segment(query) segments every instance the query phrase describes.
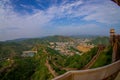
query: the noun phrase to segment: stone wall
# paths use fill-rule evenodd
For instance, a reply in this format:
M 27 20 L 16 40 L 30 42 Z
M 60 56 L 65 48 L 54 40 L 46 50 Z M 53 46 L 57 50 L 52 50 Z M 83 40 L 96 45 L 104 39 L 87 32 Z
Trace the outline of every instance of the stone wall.
M 66 73 L 53 79 L 54 80 L 102 80 L 110 76 L 119 71 L 120 71 L 120 60 L 118 61 L 113 63 L 106 66 L 93 69 L 84 70 L 70 71 L 69 71 Z

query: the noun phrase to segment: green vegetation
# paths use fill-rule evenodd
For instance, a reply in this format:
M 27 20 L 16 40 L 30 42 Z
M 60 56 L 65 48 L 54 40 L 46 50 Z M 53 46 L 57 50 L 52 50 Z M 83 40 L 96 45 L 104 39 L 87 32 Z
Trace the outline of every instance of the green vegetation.
M 68 37 L 58 36 L 54 36 L 50 37 L 46 37 L 41 39 L 38 38 L 34 39 L 27 39 L 11 41 L 4 42 L 0 42 L 0 72 L 1 70 L 0 76 L 0 80 L 50 80 L 55 77 L 54 76 L 51 72 L 47 65 L 45 64 L 47 64 L 53 68 L 51 70 L 54 70 L 58 76 L 66 72 L 71 69 L 82 69 L 96 54 L 98 49 L 95 47 L 88 52 L 84 53 L 82 53 L 73 47 L 69 47 L 69 49 L 72 51 L 79 52 L 83 55 L 76 54 L 72 56 L 60 54 L 59 51 L 57 51 L 48 47 L 49 40 L 50 41 L 62 41 L 60 42 L 69 41 L 73 41 L 74 39 Z M 94 68 L 106 65 L 110 63 L 111 63 L 111 55 L 112 50 L 111 47 L 107 47 L 103 52 L 102 51 L 99 57 L 95 63 L 92 67 L 93 68 Z M 21 57 L 22 51 L 29 50 L 34 50 L 37 49 L 38 53 L 33 56 L 35 57 Z M 94 44 L 98 44 L 100 38 L 97 39 L 92 41 Z M 102 38 L 100 41 L 105 40 L 105 41 L 103 44 L 107 43 L 107 38 Z M 11 66 L 11 67 L 8 66 L 12 65 Z
M 39 53 L 35 56 L 36 61 L 37 59 L 38 65 L 36 69 L 34 74 L 32 75 L 31 79 L 34 80 L 47 80 L 53 78 L 53 77 L 50 72 L 49 72 L 47 67 L 45 65 L 47 57 L 47 53 L 43 52 L 42 48 L 40 51 L 39 49 Z
M 99 67 L 104 66 L 111 63 L 112 61 L 112 47 L 108 46 L 110 47 L 108 47 L 103 51 L 102 51 L 100 55 L 96 61 L 91 68 L 95 68 Z
M 11 56 L 12 53 L 12 56 L 18 55 L 19 57 L 22 53 L 22 51 L 34 49 L 32 48 L 39 45 L 43 45 L 47 46 L 50 41 L 54 41 L 52 42 L 58 41 L 62 42 L 69 41 L 73 41 L 74 39 L 69 37 L 61 36 L 47 36 L 49 37 L 40 38 L 36 38 L 26 39 L 22 39 L 12 40 L 4 42 L 0 42 L 0 59 L 3 58 L 7 58 Z
M 3 71 L 0 75 L 0 79 L 3 80 L 47 80 L 53 78 L 53 77 L 48 70 L 48 69 L 45 65 L 46 60 L 47 56 L 45 52 L 43 52 L 42 48 L 38 51 L 40 52 L 33 57 L 27 57 L 23 58 L 19 57 L 14 58 L 14 65 L 9 69 L 11 70 L 5 70 L 5 74 Z
M 76 68 L 80 69 L 84 67 L 92 58 L 97 52 L 97 48 L 92 48 L 94 49 L 90 49 L 92 50 L 88 52 L 83 54 L 84 55 L 80 55 L 82 56 L 75 54 L 77 55 L 67 57 L 66 62 L 65 60 L 65 65 L 63 65 L 71 68 Z
M 1 61 L 0 62 L 0 68 L 5 67 L 3 66 L 7 66 L 11 64 L 11 62 L 7 60 L 3 60 Z
M 52 65 L 52 66 L 56 68 L 56 67 L 60 67 L 61 69 L 61 67 L 68 68 L 75 68 L 80 69 L 86 65 L 92 58 L 97 52 L 97 48 L 92 48 L 94 49 L 90 49 L 92 50 L 88 52 L 83 54 L 82 56 L 81 54 L 81 56 L 77 54 L 73 56 L 68 56 L 56 54 L 55 53 L 53 57 L 53 54 L 51 57 L 51 61 L 50 61 Z M 55 52 L 57 51 L 55 51 L 51 49 L 51 51 L 49 48 L 49 53 L 53 53 L 52 54 Z M 52 63 L 53 61 L 54 63 L 55 64 Z M 60 72 L 58 71 L 57 71 L 58 73 Z
M 105 45 L 109 45 L 109 38 L 107 37 L 97 37 L 90 42 L 96 45 L 102 44 Z
M 45 41 L 56 42 L 61 42 L 74 41 L 74 38 L 69 37 L 65 36 L 62 36 L 57 35 L 53 36 L 50 36 L 42 38 L 41 40 Z
M 15 65 L 14 63 L 13 65 L 9 70 L 5 70 L 6 72 L 5 73 L 3 72 L 1 73 L 0 78 L 2 80 L 30 80 L 30 77 L 33 73 L 36 65 L 34 61 L 34 59 L 30 58 L 24 58 L 20 59 L 22 58 L 18 58 L 13 61 L 15 61 Z

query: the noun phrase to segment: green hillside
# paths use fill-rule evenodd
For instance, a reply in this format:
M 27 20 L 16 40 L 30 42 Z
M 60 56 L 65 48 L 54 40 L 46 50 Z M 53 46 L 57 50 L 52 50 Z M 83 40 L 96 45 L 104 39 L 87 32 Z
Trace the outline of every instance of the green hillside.
M 17 55 L 22 53 L 22 51 L 27 50 L 31 50 L 34 46 L 39 45 L 41 45 L 42 44 L 47 46 L 49 41 L 50 43 L 51 41 L 56 42 L 56 41 L 60 42 L 73 41 L 74 39 L 69 37 L 61 36 L 47 36 L 49 37 L 39 38 L 33 38 L 29 39 L 31 38 L 27 39 L 20 39 L 12 40 L 4 42 L 0 42 L 0 55 L 1 57 L 8 56 L 12 53 L 16 54 Z
M 69 37 L 65 36 L 61 36 L 58 35 L 54 36 L 50 36 L 42 38 L 40 39 L 44 41 L 57 42 L 63 42 L 70 41 L 74 41 L 74 38 Z
M 108 46 L 110 47 L 108 47 L 103 51 L 100 53 L 100 55 L 96 61 L 92 66 L 91 68 L 95 68 L 107 65 L 111 63 L 112 61 L 112 47 Z
M 56 41 L 63 41 L 61 42 L 68 41 L 73 41 L 74 39 L 69 37 L 59 36 L 52 36 L 40 39 L 39 38 L 31 39 L 26 39 L 17 41 L 13 41 L 1 42 L 0 45 L 0 80 L 50 80 L 56 76 L 60 75 L 70 70 L 79 70 L 83 68 L 86 64 L 88 64 L 91 59 L 96 55 L 98 48 L 96 47 L 92 48 L 91 50 L 87 52 L 82 54 L 83 55 L 76 54 L 72 56 L 60 54 L 59 51 L 57 51 L 49 47 L 48 46 L 48 42 L 51 41 L 55 42 Z M 110 63 L 111 59 L 111 48 L 108 47 L 103 51 L 99 57 L 96 62 L 92 67 L 93 68 L 94 68 L 106 65 Z M 37 49 L 37 54 L 36 54 L 32 57 L 21 57 L 22 51 L 35 49 L 36 47 Z M 99 42 L 100 41 L 105 40 L 107 43 L 107 38 L 98 38 L 94 40 L 93 39 L 94 44 L 98 44 Z M 75 49 L 71 48 L 69 48 L 73 50 Z M 104 63 L 103 61 L 104 59 Z
M 95 38 L 90 42 L 96 45 L 101 44 L 105 45 L 109 45 L 109 38 L 107 37 L 97 37 Z
M 12 59 L 14 62 L 13 67 L 9 68 L 9 70 L 5 70 L 5 74 L 4 71 L 0 74 L 0 78 L 3 80 L 15 80 L 13 79 L 20 80 L 31 80 L 29 79 L 36 80 L 45 80 L 52 79 L 54 77 L 51 73 L 48 68 L 48 66 L 46 66 L 46 61 L 47 59 L 48 63 L 56 73 L 58 75 L 60 75 L 66 72 L 66 69 L 64 68 L 74 68 L 81 69 L 84 65 L 88 63 L 95 54 L 96 53 L 96 49 L 93 49 L 89 52 L 81 56 L 80 55 L 68 56 L 62 55 L 58 53 L 58 52 L 54 50 L 44 46 L 40 46 L 39 48 L 39 52 L 33 57 L 27 57 L 23 58 L 19 57 L 16 57 Z M 9 67 L 9 64 L 8 65 Z

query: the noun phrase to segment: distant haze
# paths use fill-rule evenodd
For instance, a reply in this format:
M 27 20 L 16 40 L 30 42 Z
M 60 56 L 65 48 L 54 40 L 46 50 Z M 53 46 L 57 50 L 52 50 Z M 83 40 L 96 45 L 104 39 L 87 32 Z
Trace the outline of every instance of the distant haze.
M 110 0 L 0 0 L 0 41 L 9 40 L 11 39 L 24 38 L 40 37 L 52 35 L 98 35 L 109 35 L 109 32 L 110 28 L 114 28 L 119 35 L 120 31 L 120 7 L 116 4 Z

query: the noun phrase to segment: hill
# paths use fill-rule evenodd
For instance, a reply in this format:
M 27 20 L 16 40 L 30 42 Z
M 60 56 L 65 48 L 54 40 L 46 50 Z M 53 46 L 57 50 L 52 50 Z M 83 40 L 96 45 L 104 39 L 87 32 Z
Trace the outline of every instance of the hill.
M 75 69 L 79 69 L 83 67 L 84 65 L 88 63 L 91 58 L 96 54 L 96 50 L 98 49 L 95 48 L 93 49 L 89 52 L 81 56 L 76 54 L 77 55 L 71 56 L 67 56 L 59 54 L 59 52 L 50 48 L 49 48 L 44 45 L 43 46 L 39 46 L 39 49 L 37 54 L 33 57 L 16 57 L 12 59 L 9 59 L 14 61 L 14 65 L 13 63 L 12 67 L 8 67 L 10 69 L 6 69 L 3 71 L 1 71 L 0 79 L 5 80 L 15 80 L 13 79 L 20 80 L 48 80 L 54 78 L 54 77 L 62 74 L 69 70 Z M 6 67 L 11 63 L 7 60 L 1 64 L 1 67 L 4 67 L 2 64 L 4 64 L 9 63 Z M 3 68 L 0 68 L 0 69 L 1 70 Z
M 29 42 L 41 40 L 39 41 L 48 41 L 53 42 L 51 41 L 55 42 L 59 42 L 72 41 L 74 40 L 74 38 L 66 36 L 56 35 L 54 36 L 48 36 L 40 38 L 23 38 L 11 40 L 7 40 L 6 42 L 25 42 L 23 41 L 27 42 L 28 41 Z
M 13 55 L 21 55 L 23 51 L 30 50 L 34 49 L 32 48 L 38 45 L 46 45 L 46 47 L 49 43 L 50 42 L 61 42 L 74 41 L 74 39 L 69 37 L 63 36 L 46 36 L 48 37 L 38 38 L 24 38 L 12 40 L 4 41 L 5 42 L 0 42 L 0 55 L 1 57 L 0 58 L 10 57 L 10 54 L 13 53 L 15 54 Z
M 57 42 L 61 42 L 74 41 L 74 38 L 73 38 L 66 36 L 62 36 L 57 35 L 53 36 L 50 36 L 42 38 L 40 39 L 44 41 Z
M 53 49 L 49 47 L 48 48 L 48 43 L 51 42 L 61 42 L 74 41 L 75 39 L 70 37 L 60 36 L 47 36 L 49 37 L 40 38 L 22 39 L 10 41 L 2 42 L 0 44 L 0 70 L 1 74 L 0 75 L 0 79 L 5 80 L 49 80 L 70 70 L 79 70 L 83 68 L 96 54 L 98 49 L 97 48 L 97 47 L 92 48 L 91 50 L 82 55 L 76 54 L 72 56 L 60 54 L 58 50 Z M 103 65 L 109 64 L 108 60 L 111 60 L 111 54 L 108 53 L 111 53 L 111 49 L 107 49 L 107 51 L 103 52 L 103 55 L 100 55 L 100 57 L 97 61 L 93 66 L 94 67 L 105 66 Z M 32 57 L 21 57 L 22 51 L 27 50 L 32 50 L 34 49 L 37 48 L 37 54 L 36 54 Z M 98 37 L 91 40 L 91 43 L 98 44 L 103 41 L 103 44 L 107 44 L 108 40 L 108 38 L 106 37 Z M 105 62 L 101 62 L 104 58 Z M 72 50 L 74 49 L 72 48 L 71 48 Z M 97 64 L 98 63 L 100 64 Z
M 109 37 L 95 37 L 97 38 L 93 38 L 91 41 L 91 43 L 95 44 L 96 45 L 102 44 L 105 45 L 109 45 Z

